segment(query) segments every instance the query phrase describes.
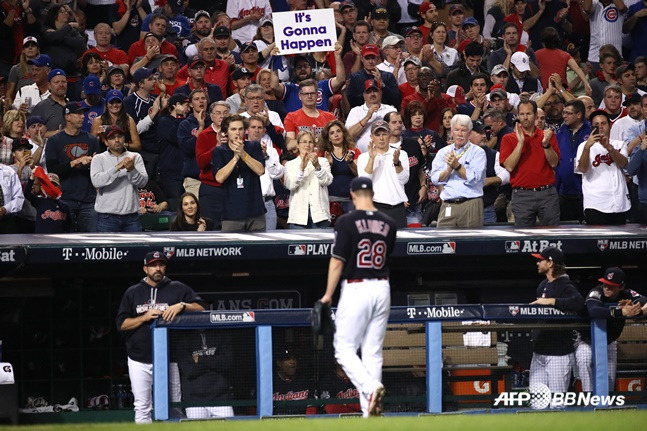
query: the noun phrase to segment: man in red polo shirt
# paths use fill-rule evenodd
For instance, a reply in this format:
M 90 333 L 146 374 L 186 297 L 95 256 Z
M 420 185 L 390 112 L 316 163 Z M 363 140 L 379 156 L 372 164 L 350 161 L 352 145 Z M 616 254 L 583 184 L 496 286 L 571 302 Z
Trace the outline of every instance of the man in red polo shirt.
M 515 132 L 504 136 L 500 148 L 500 162 L 510 174 L 510 182 L 513 189 L 511 205 L 516 227 L 534 227 L 538 216 L 540 225 L 558 225 L 560 218 L 559 198 L 554 186 L 555 180 L 554 169 L 559 161 L 559 148 L 556 138 L 550 130 L 542 130 L 535 127 L 535 122 L 537 114 L 537 104 L 533 101 L 527 101 L 519 103 L 519 122 L 515 127 Z
M 221 91 L 223 100 L 228 97 L 229 75 L 229 64 L 225 61 L 217 58 L 216 43 L 211 37 L 202 38 L 198 43 L 198 56 L 204 61 L 206 66 L 204 79 L 207 83 L 219 85 Z M 189 76 L 187 64 L 177 72 L 177 78 L 184 80 L 188 80 Z
M 153 33 L 161 42 L 160 54 L 171 54 L 178 57 L 178 52 L 176 46 L 165 40 L 164 37 L 168 23 L 167 18 L 161 14 L 157 14 L 152 17 L 150 21 L 150 33 Z M 147 53 L 143 38 L 133 44 L 128 51 L 129 62 L 132 66 L 136 58 L 145 56 Z
M 418 85 L 414 94 L 406 97 L 402 100 L 401 111 L 404 115 L 404 110 L 407 105 L 413 101 L 419 101 L 424 105 L 427 112 L 425 127 L 438 132 L 440 123 L 440 112 L 447 107 L 454 107 L 454 102 L 450 96 L 440 91 L 440 82 L 436 74 L 428 67 L 422 67 L 418 73 Z

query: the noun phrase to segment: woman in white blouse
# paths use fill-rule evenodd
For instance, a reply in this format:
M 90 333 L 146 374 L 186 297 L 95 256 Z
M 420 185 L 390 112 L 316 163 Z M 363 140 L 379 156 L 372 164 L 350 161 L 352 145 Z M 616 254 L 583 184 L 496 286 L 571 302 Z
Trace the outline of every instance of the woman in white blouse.
M 330 226 L 330 213 L 328 193 L 328 186 L 333 181 L 329 161 L 324 157 L 318 157 L 312 133 L 308 131 L 301 131 L 297 136 L 298 154 L 297 158 L 288 162 L 285 166 L 284 185 L 291 192 L 290 199 L 288 222 L 293 229 L 306 228 L 325 228 Z
M 447 40 L 447 31 L 444 23 L 440 22 L 434 22 L 431 27 L 428 35 L 427 44 L 423 49 L 423 61 L 428 63 L 438 75 L 445 75 L 446 70 L 453 67 L 459 60 L 458 50 L 445 45 Z

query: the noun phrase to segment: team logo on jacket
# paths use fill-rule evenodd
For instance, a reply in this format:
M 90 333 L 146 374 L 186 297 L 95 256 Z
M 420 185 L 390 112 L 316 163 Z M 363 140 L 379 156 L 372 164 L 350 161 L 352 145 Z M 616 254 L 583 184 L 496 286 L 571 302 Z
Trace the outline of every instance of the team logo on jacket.
M 603 251 L 607 249 L 609 245 L 609 242 L 610 241 L 601 239 L 597 241 L 597 246 L 600 251 Z
M 509 306 L 509 311 L 512 316 L 516 316 L 519 312 L 520 311 L 519 306 Z
M 167 258 L 168 259 L 170 259 L 175 253 L 175 247 L 171 247 L 173 246 L 169 247 L 164 247 L 163 251 Z

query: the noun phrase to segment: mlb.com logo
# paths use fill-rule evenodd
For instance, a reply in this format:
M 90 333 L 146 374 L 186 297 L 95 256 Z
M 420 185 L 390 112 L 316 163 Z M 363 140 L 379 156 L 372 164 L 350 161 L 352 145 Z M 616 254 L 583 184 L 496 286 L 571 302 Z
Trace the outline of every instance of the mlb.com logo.
M 592 407 L 613 406 L 623 406 L 625 403 L 625 395 L 599 396 L 581 392 L 568 392 L 562 393 L 558 392 L 552 393 L 548 386 L 542 383 L 534 383 L 529 386 L 528 391 L 518 392 L 503 392 L 494 400 L 494 407 L 530 407 L 534 409 L 559 408 L 579 406 L 579 407 L 594 406 Z

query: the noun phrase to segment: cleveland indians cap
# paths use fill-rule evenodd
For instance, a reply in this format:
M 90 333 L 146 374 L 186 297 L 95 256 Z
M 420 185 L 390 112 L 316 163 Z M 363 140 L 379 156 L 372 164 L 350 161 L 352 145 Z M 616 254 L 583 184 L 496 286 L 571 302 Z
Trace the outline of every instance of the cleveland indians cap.
M 366 177 L 356 177 L 351 181 L 350 188 L 352 192 L 354 192 L 360 190 L 373 190 L 373 184 L 371 179 Z
M 144 265 L 147 266 L 152 264 L 152 263 L 160 261 L 166 264 L 168 263 L 168 260 L 166 256 L 163 252 L 157 251 L 152 251 L 148 253 L 147 253 L 144 259 Z
M 559 249 L 555 247 L 548 247 L 539 253 L 533 253 L 532 256 L 538 259 L 543 260 L 548 260 L 560 265 L 564 265 L 564 256 L 563 252 Z
M 626 277 L 624 271 L 617 267 L 609 267 L 605 272 L 604 276 L 598 279 L 598 281 L 604 284 L 614 287 L 621 287 L 625 282 Z

